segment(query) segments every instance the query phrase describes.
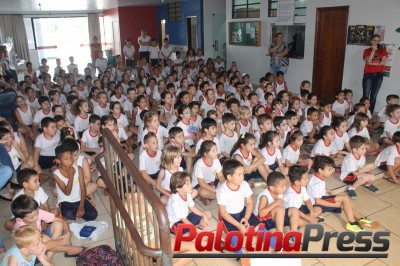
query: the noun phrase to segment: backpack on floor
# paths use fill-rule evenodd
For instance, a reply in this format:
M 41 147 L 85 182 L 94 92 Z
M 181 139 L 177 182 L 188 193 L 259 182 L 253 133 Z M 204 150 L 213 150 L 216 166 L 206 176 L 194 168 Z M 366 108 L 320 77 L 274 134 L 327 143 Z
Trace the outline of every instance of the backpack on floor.
M 124 266 L 122 259 L 118 256 L 117 252 L 113 250 L 110 246 L 106 245 L 101 245 L 96 247 L 88 249 L 84 251 L 77 257 L 76 261 L 76 265 L 79 266 Z

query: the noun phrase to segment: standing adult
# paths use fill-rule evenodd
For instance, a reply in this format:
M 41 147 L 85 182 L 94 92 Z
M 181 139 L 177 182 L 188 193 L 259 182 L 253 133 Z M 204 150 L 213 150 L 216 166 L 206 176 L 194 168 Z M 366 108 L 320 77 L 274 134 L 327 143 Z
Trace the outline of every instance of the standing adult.
M 275 75 L 278 71 L 282 71 L 286 74 L 289 63 L 288 54 L 289 50 L 287 45 L 286 44 L 283 40 L 283 34 L 281 33 L 277 33 L 275 37 L 275 39 L 272 43 L 268 51 L 270 55 L 270 72 L 274 73 Z
M 107 59 L 103 57 L 103 51 L 100 51 L 99 54 L 99 58 L 96 59 L 96 63 L 95 64 L 96 68 L 98 71 L 99 76 L 103 74 L 107 67 Z
M 388 54 L 386 48 L 380 44 L 380 36 L 376 34 L 372 36 L 370 43 L 371 43 L 371 47 L 364 50 L 363 56 L 363 60 L 365 61 L 364 73 L 362 82 L 363 92 L 363 97 L 369 97 L 371 102 L 370 109 L 371 113 L 373 113 L 375 107 L 377 96 L 379 92 L 383 79 L 384 66 L 385 66 Z
M 146 58 L 148 63 L 149 61 L 149 48 L 151 45 L 151 39 L 148 35 L 147 37 L 147 31 L 144 29 L 141 30 L 141 34 L 138 38 L 138 42 L 140 46 L 139 49 L 139 55 L 140 61 L 142 58 Z
M 97 36 L 95 36 L 93 37 L 93 41 L 90 45 L 91 55 L 92 63 L 92 67 L 93 69 L 97 68 L 95 67 L 96 59 L 99 58 L 99 53 L 102 49 L 101 45 L 102 44 L 98 43 L 98 39 Z
M 128 38 L 126 39 L 126 43 L 123 48 L 123 52 L 125 57 L 125 66 L 128 67 L 134 68 L 135 64 L 135 59 L 134 61 L 135 53 L 135 49 L 131 42 L 131 40 L 132 39 Z

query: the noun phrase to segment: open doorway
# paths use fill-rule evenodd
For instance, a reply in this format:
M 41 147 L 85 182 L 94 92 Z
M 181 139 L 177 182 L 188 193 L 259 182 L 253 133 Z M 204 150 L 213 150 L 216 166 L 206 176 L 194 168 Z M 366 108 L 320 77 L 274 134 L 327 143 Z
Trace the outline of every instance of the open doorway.
M 191 48 L 195 50 L 197 50 L 198 46 L 197 33 L 197 16 L 190 16 L 192 17 L 187 17 L 187 41 L 188 49 Z
M 160 20 L 159 21 L 159 25 L 158 40 L 160 48 L 161 48 L 162 44 L 163 46 L 163 41 L 166 36 L 165 31 L 165 26 L 166 20 L 164 19 Z

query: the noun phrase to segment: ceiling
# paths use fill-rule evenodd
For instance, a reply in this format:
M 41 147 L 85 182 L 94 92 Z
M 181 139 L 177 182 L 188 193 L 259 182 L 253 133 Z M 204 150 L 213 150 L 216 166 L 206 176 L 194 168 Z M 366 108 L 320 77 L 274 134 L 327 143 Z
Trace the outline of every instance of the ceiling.
M 60 13 L 79 13 L 100 12 L 106 9 L 125 6 L 129 6 L 160 5 L 166 3 L 180 1 L 178 0 L 0 0 L 0 14 L 29 14 L 38 15 L 42 14 L 44 15 Z

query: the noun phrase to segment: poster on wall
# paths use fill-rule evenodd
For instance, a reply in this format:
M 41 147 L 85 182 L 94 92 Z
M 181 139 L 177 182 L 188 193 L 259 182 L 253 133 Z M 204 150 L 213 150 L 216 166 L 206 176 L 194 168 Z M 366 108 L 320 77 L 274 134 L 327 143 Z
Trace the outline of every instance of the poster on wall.
M 395 46 L 395 44 L 382 44 L 385 46 L 388 53 L 388 55 L 384 69 L 384 76 L 386 77 L 390 77 L 391 69 L 391 68 L 393 64 L 395 51 L 396 51 Z
M 384 39 L 385 31 L 385 26 L 367 25 L 349 25 L 348 30 L 347 40 L 347 44 L 354 45 L 359 45 L 370 46 L 370 41 L 371 37 L 375 34 L 377 34 L 381 36 L 381 41 L 385 40 Z
M 278 11 L 276 24 L 279 25 L 293 25 L 294 19 L 295 5 L 295 1 L 293 0 L 279 0 L 278 3 Z

